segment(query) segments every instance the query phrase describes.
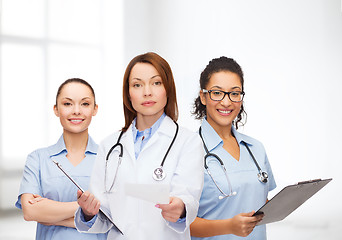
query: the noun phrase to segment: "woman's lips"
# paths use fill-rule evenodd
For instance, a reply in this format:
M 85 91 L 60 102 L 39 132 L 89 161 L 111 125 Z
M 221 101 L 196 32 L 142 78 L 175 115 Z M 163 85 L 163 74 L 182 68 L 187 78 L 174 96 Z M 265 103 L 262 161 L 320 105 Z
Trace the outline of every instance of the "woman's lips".
M 146 107 L 151 106 L 152 106 L 157 102 L 151 101 L 146 101 L 141 104 L 144 106 L 148 106 Z
M 218 112 L 222 115 L 226 116 L 231 114 L 232 112 L 232 110 L 223 110 L 217 109 Z
M 83 119 L 69 119 L 70 122 L 74 124 L 79 124 L 83 122 Z

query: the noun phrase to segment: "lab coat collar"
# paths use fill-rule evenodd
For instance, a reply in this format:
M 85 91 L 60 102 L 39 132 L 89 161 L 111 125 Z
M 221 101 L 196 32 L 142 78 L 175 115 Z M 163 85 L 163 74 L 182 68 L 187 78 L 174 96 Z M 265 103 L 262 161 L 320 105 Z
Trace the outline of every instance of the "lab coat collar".
M 159 128 L 156 133 L 163 134 L 173 138 L 175 133 L 176 126 L 174 122 L 169 116 L 165 116 L 165 117 L 162 122 Z
M 166 116 L 165 116 L 156 132 L 155 132 L 146 144 L 142 150 L 141 153 L 147 149 L 151 146 L 157 143 L 160 138 L 160 137 L 165 136 L 171 139 L 174 137 L 176 129 L 176 126 L 174 122 L 170 117 Z
M 170 117 L 166 116 L 165 117 L 162 121 L 158 129 L 153 135 L 149 141 L 147 142 L 142 151 L 147 148 L 158 140 L 159 135 L 162 134 L 172 138 L 174 137 L 176 126 L 172 119 Z M 133 126 L 132 128 L 133 121 L 132 123 L 127 130 L 125 134 L 123 134 L 122 139 L 122 143 L 124 147 L 127 151 L 130 156 L 131 159 L 135 159 L 134 143 L 133 138 Z
M 223 141 L 217 133 L 213 128 L 207 121 L 205 117 L 202 122 L 201 129 L 202 127 L 202 135 L 204 139 L 206 145 L 209 151 L 211 151 L 215 148 L 221 144 L 223 144 Z M 252 144 L 249 137 L 245 135 L 240 133 L 236 130 L 234 126 L 232 126 L 231 130 L 236 139 L 238 143 L 244 142 L 251 146 Z
M 53 145 L 48 148 L 49 154 L 51 156 L 49 157 L 58 155 L 65 151 L 66 153 L 67 151 L 64 140 L 63 134 L 62 134 L 56 144 Z M 86 149 L 86 153 L 96 154 L 97 152 L 98 145 L 94 142 L 92 138 L 88 134 L 88 141 Z
M 133 139 L 133 126 L 132 128 L 133 121 L 126 131 L 122 136 L 122 138 L 120 142 L 122 142 L 123 148 L 125 148 L 127 151 L 130 157 L 130 159 L 135 160 L 134 142 Z M 133 165 L 134 163 L 136 161 L 133 161 Z M 118 134 L 120 134 L 119 132 Z

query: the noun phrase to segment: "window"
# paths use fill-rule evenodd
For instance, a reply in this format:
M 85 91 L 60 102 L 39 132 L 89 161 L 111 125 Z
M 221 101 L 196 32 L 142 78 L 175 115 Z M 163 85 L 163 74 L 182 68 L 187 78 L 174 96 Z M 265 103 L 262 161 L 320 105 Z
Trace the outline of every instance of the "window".
M 74 77 L 83 78 L 93 85 L 95 80 L 99 84 L 103 79 L 104 54 L 103 35 L 103 22 L 104 0 L 94 1 L 90 0 L 0 0 L 0 104 L 0 172 L 4 174 L 0 178 L 0 191 L 5 191 L 1 186 L 10 179 L 15 179 L 13 195 L 16 196 L 26 157 L 29 153 L 38 148 L 50 145 L 56 142 L 61 132 L 61 128 L 56 128 L 58 120 L 53 114 L 52 107 L 55 101 L 55 95 L 58 87 L 64 80 Z M 13 202 L 5 203 L 0 198 L 0 209 L 7 205 L 12 206 Z

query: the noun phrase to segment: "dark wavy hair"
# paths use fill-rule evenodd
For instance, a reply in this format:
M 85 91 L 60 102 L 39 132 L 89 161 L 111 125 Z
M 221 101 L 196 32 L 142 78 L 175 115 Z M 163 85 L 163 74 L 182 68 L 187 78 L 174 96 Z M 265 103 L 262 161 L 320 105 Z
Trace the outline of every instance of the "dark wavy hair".
M 136 110 L 132 106 L 129 95 L 129 79 L 132 68 L 138 63 L 146 63 L 150 64 L 155 67 L 157 71 L 160 75 L 162 79 L 163 84 L 165 88 L 167 97 L 167 103 L 164 109 L 165 114 L 171 118 L 172 120 L 177 121 L 178 117 L 178 109 L 176 95 L 176 91 L 175 84 L 171 68 L 166 60 L 157 54 L 153 52 L 147 52 L 147 53 L 139 55 L 133 58 L 129 63 L 126 69 L 123 80 L 123 105 L 125 120 L 125 125 L 121 130 L 125 132 L 128 128 L 137 114 Z
M 202 72 L 200 76 L 200 88 L 205 90 L 207 86 L 211 77 L 215 73 L 225 71 L 231 72 L 236 74 L 239 76 L 242 87 L 242 91 L 244 91 L 244 81 L 243 72 L 239 64 L 233 59 L 224 56 L 212 59 L 206 67 Z M 193 110 L 192 114 L 199 120 L 203 119 L 206 115 L 206 106 L 201 103 L 200 96 L 199 96 L 194 100 Z M 240 111 L 237 116 L 233 123 L 237 130 L 239 125 L 243 126 L 246 122 L 247 114 L 244 109 L 244 104 L 242 103 Z M 244 117 L 245 121 L 243 123 L 242 120 Z

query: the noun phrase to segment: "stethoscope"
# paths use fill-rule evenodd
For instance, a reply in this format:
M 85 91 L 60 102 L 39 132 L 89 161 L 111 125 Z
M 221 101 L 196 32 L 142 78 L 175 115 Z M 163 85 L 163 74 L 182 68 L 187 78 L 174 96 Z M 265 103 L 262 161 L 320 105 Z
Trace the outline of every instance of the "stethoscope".
M 110 149 L 106 157 L 105 170 L 105 177 L 104 181 L 105 185 L 105 193 L 110 193 L 115 183 L 119 167 L 122 161 L 123 153 L 123 146 L 120 142 L 122 136 L 124 132 L 122 130 L 116 142 Z M 118 162 L 117 166 L 112 184 L 109 189 L 108 191 L 107 188 L 107 168 L 109 157 L 113 150 L 118 147 L 119 147 L 120 150 Z M 159 167 L 158 167 L 154 170 L 152 175 L 153 179 L 157 181 L 161 181 L 165 179 L 166 175 L 166 173 L 163 169 L 164 163 L 170 150 L 172 147 L 178 134 L 179 126 L 174 120 L 174 122 L 176 125 L 176 131 L 174 135 L 173 139 L 166 153 L 165 154 L 163 159 Z
M 219 196 L 219 199 L 223 199 L 231 196 L 235 196 L 237 194 L 235 191 L 233 192 L 231 183 L 228 176 L 226 169 L 223 162 L 219 156 L 213 153 L 210 153 L 206 145 L 202 136 L 202 131 L 200 126 L 199 130 L 199 134 L 202 140 L 204 148 L 206 152 L 206 154 L 204 158 L 204 166 L 207 172 L 216 186 L 223 196 Z M 209 157 L 213 157 L 219 162 L 225 173 L 229 189 L 229 194 L 227 194 L 219 187 L 217 183 L 214 179 L 211 173 L 207 164 L 207 158 Z M 267 172 L 263 171 L 262 170 L 256 160 L 250 149 L 247 144 L 243 142 L 248 151 L 252 158 L 258 170 L 258 175 L 257 173 L 258 180 L 262 183 L 267 183 L 268 180 L 268 176 Z

